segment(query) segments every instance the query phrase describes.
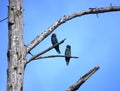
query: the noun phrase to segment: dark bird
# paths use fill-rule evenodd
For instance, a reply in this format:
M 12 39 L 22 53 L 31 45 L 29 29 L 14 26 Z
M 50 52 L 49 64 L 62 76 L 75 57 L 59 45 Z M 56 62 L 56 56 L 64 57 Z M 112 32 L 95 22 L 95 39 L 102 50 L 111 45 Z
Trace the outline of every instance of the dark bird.
M 66 65 L 68 66 L 69 64 L 71 53 L 71 46 L 69 45 L 67 45 L 65 50 L 65 54 L 66 58 L 65 56 Z
M 52 33 L 51 39 L 51 43 L 54 45 L 58 43 L 58 42 L 55 32 L 53 35 Z M 55 47 L 56 50 L 59 55 L 61 53 L 59 49 L 59 45 Z

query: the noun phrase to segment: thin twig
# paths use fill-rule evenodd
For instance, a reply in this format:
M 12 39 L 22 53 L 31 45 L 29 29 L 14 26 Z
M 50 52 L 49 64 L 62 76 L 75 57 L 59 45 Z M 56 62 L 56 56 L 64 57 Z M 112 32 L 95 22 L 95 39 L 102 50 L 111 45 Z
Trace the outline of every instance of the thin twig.
M 63 43 L 65 43 L 63 42 L 67 39 L 63 39 L 63 40 L 56 44 L 52 46 L 41 52 L 33 56 L 29 59 L 27 63 L 31 62 L 31 61 L 36 59 L 38 57 L 42 55 L 55 47 Z
M 83 76 L 74 84 L 67 89 L 66 91 L 74 91 L 78 90 L 81 85 L 90 77 L 101 67 L 97 66 L 95 67 Z
M 48 55 L 50 56 L 46 56 L 42 57 L 42 56 L 36 58 L 35 60 L 46 58 L 50 58 L 57 57 L 68 57 L 68 56 L 62 55 Z M 80 57 L 73 56 L 69 56 L 70 58 L 78 58 Z
M 0 21 L 1 22 L 6 20 L 7 19 L 9 18 L 7 17 L 1 20 Z

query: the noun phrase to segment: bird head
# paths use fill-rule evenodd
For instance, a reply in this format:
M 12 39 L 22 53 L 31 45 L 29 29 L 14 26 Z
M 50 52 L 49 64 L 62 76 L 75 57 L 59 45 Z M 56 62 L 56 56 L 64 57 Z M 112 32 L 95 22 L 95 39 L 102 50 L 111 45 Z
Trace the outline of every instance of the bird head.
M 52 37 L 56 37 L 56 34 L 54 33 L 53 32 Z
M 67 45 L 66 48 L 71 49 L 71 46 L 69 45 Z

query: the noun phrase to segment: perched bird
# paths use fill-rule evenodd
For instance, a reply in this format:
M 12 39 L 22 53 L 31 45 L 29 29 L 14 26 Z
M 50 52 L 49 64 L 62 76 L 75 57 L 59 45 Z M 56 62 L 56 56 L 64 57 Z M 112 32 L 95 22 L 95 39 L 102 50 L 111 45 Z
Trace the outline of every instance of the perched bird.
M 51 43 L 54 45 L 58 43 L 58 41 L 55 33 L 53 33 L 51 37 Z M 61 53 L 59 49 L 59 45 L 55 47 L 56 50 L 59 55 Z
M 69 45 L 67 45 L 65 50 L 65 54 L 66 58 L 65 56 L 66 65 L 70 65 L 69 64 L 71 53 L 71 46 Z

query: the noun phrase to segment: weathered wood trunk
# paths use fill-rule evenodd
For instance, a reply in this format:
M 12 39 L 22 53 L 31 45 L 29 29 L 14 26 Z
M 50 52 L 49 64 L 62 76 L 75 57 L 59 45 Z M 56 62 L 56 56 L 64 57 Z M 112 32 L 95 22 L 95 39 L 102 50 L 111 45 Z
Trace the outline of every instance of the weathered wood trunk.
M 59 26 L 69 20 L 73 19 L 73 18 L 88 14 L 95 14 L 109 12 L 116 11 L 120 11 L 120 6 L 112 6 L 104 8 L 90 8 L 87 10 L 86 10 L 79 12 L 71 14 L 72 15 L 65 16 L 57 21 L 51 26 L 46 30 L 38 36 L 29 44 L 25 48 L 23 38 L 23 4 L 22 0 L 9 0 L 8 13 L 8 28 L 9 32 L 8 37 L 9 38 L 8 41 L 9 41 L 8 46 L 8 54 L 7 52 L 8 60 L 7 78 L 7 87 L 6 91 L 22 91 L 23 89 L 24 72 L 26 64 L 32 61 L 33 60 L 37 59 L 37 57 L 47 52 L 46 50 L 41 53 L 39 53 L 30 58 L 28 61 L 24 58 L 26 58 L 26 54 L 28 53 L 36 46 L 42 41 L 51 33 Z M 80 78 L 80 83 L 76 85 L 74 86 L 73 84 L 72 88 L 70 86 L 70 89 L 73 89 L 72 91 L 75 89 L 78 89 L 80 85 L 79 84 L 83 84 L 86 79 L 89 79 L 87 78 L 86 78 L 81 81 L 81 79 Z M 48 50 L 50 50 L 49 47 Z M 48 57 L 50 57 L 49 55 Z M 52 50 L 52 47 L 51 48 Z
M 9 40 L 8 47 L 8 62 L 7 79 L 7 91 L 22 91 L 23 87 L 23 83 L 24 73 L 26 62 L 25 57 L 26 53 L 25 48 L 23 41 L 23 16 L 22 12 L 23 14 L 22 0 L 9 0 L 8 13 L 8 26 L 9 32 L 8 36 Z

